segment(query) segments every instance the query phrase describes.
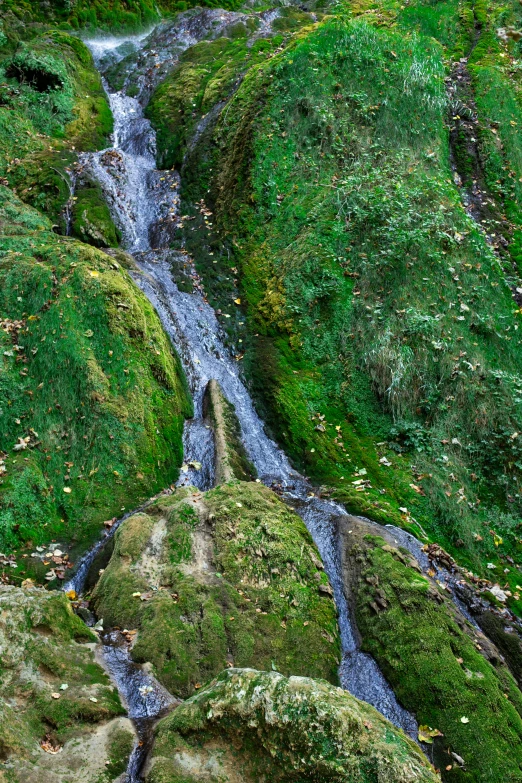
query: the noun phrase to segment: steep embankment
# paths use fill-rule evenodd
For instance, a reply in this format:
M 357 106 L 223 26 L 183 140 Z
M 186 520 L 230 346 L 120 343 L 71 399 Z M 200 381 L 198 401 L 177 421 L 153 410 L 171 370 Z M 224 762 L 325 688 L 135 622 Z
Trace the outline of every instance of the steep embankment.
M 433 39 L 410 34 L 405 26 L 430 30 L 428 9 L 422 6 L 397 19 L 397 30 L 337 19 L 300 32 L 289 45 L 236 59 L 239 43 L 220 44 L 229 55 L 225 64 L 204 43 L 186 52 L 184 60 L 156 92 L 147 111 L 159 129 L 160 159 L 175 164 L 186 154 L 182 177 L 185 213 L 194 220 L 186 224 L 185 236 L 235 349 L 244 366 L 268 424 L 295 462 L 317 479 L 334 486 L 336 494 L 352 508 L 380 520 L 409 524 L 414 520 L 476 569 L 502 555 L 513 594 L 520 579 L 505 558 L 518 558 L 520 389 L 519 311 L 513 295 L 517 275 L 508 256 L 496 253 L 475 221 L 467 215 L 450 169 L 444 51 Z M 447 3 L 431 26 L 452 52 L 463 54 L 473 36 L 473 24 Z M 191 114 L 177 104 L 188 83 L 193 97 Z M 443 24 L 443 9 L 456 25 Z
M 59 538 L 81 540 L 92 536 L 102 521 L 119 512 L 122 505 L 134 505 L 176 478 L 182 456 L 181 437 L 184 417 L 192 411 L 179 362 L 153 310 L 119 262 L 93 248 L 56 233 L 65 232 L 69 210 L 73 229 L 94 244 L 115 244 L 114 227 L 98 187 L 84 179 L 74 199 L 70 201 L 70 183 L 78 151 L 104 146 L 112 118 L 90 53 L 82 43 L 60 32 L 49 32 L 20 45 L 0 62 L 2 75 L 0 115 L 0 172 L 3 176 L 0 213 L 0 252 L 2 365 L 0 371 L 2 477 L 0 487 L 0 545 L 2 549 L 27 542 L 30 547 Z M 104 241 L 101 235 L 112 231 L 114 241 Z

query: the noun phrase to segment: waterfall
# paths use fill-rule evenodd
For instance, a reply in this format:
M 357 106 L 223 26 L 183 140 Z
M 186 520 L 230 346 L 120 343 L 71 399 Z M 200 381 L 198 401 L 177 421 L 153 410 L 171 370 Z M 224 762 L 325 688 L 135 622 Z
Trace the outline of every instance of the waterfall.
M 81 163 L 100 183 L 115 221 L 122 233 L 124 248 L 133 255 L 139 270 L 131 273 L 138 285 L 152 303 L 180 356 L 194 400 L 195 418 L 186 422 L 184 436 L 185 462 L 200 462 L 204 469 L 183 475 L 179 482 L 193 484 L 204 491 L 213 485 L 213 441 L 203 417 L 203 394 L 209 380 L 217 379 L 227 399 L 234 405 L 241 428 L 244 446 L 262 481 L 268 486 L 277 486 L 284 500 L 302 517 L 319 551 L 333 590 L 337 607 L 343 656 L 339 670 L 340 682 L 347 691 L 376 707 L 386 717 L 415 738 L 417 729 L 415 718 L 399 705 L 392 690 L 373 659 L 359 650 L 350 612 L 343 586 L 339 545 L 336 531 L 340 519 L 348 514 L 339 504 L 316 497 L 311 484 L 292 468 L 284 452 L 268 437 L 240 375 L 238 365 L 224 344 L 216 314 L 199 292 L 185 293 L 178 289 L 172 278 L 171 267 L 181 254 L 169 248 L 178 225 L 179 175 L 173 171 L 158 171 L 155 167 L 156 138 L 153 128 L 145 117 L 139 100 L 120 92 L 111 93 L 106 85 L 114 120 L 113 147 L 99 152 L 82 154 Z M 128 39 L 107 39 L 103 41 L 86 41 L 97 62 L 109 53 L 116 58 L 118 47 Z

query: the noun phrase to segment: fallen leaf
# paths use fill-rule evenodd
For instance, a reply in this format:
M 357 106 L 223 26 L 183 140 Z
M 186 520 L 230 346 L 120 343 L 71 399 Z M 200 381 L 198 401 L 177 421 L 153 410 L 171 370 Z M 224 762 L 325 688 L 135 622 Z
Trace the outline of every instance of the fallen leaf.
M 419 726 L 418 733 L 418 737 L 419 741 L 429 744 L 433 744 L 433 738 L 444 735 L 438 729 L 434 729 L 426 725 L 422 725 L 424 726 Z
M 64 493 L 69 494 L 73 491 L 72 490 L 70 487 L 64 487 L 63 489 Z

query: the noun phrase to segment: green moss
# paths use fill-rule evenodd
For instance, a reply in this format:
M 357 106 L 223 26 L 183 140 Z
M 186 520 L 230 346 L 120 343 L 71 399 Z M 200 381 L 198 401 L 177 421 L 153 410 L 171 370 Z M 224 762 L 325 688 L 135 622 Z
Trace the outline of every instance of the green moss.
M 0 590 L 0 605 L 2 612 L 0 627 L 1 650 L 0 661 L 0 684 L 2 719 L 0 726 L 0 744 L 4 759 L 13 756 L 18 760 L 30 756 L 38 742 L 51 732 L 57 742 L 62 743 L 72 737 L 80 735 L 89 724 L 97 723 L 124 712 L 116 692 L 102 668 L 95 663 L 93 652 L 82 643 L 96 641 L 96 637 L 72 611 L 70 604 L 64 595 L 32 588 L 24 589 L 3 586 Z M 16 698 L 16 710 L 12 709 L 13 698 Z M 52 696 L 53 692 L 59 692 L 59 699 Z
M 233 483 L 202 494 L 184 489 L 150 507 L 148 518 L 131 517 L 117 532 L 115 551 L 94 592 L 92 597 L 97 614 L 109 625 L 140 628 L 131 654 L 137 662 L 152 661 L 156 674 L 172 693 L 184 698 L 228 665 L 251 666 L 325 678 L 336 683 L 339 657 L 339 641 L 334 604 L 326 588 L 321 591 L 318 585 L 328 585 L 315 549 L 302 521 L 265 487 L 255 483 Z M 151 571 L 148 541 L 162 541 L 153 545 L 155 564 Z
M 0 449 L 9 456 L 0 487 L 0 539 L 3 547 L 30 540 L 34 543 L 64 536 L 78 540 L 94 535 L 101 521 L 120 512 L 122 505 L 132 506 L 175 479 L 182 456 L 181 436 L 184 417 L 191 409 L 180 365 L 152 307 L 117 262 L 89 247 L 53 234 L 46 219 L 17 200 L 10 191 L 3 187 L 0 217 L 0 278 L 2 282 L 3 344 L 3 365 L 0 369 L 1 424 Z M 21 453 L 13 449 L 20 439 L 29 438 L 29 447 Z
M 521 777 L 522 697 L 506 667 L 497 660 L 495 667 L 481 655 L 480 638 L 458 626 L 451 603 L 443 598 L 443 593 L 405 563 L 382 539 L 367 537 L 362 547 L 357 545 L 348 553 L 359 562 L 360 578 L 354 597 L 357 624 L 363 638 L 363 648 L 374 656 L 401 703 L 415 714 L 419 723 L 439 729 L 444 737 L 435 741 L 435 761 L 446 781 L 519 781 Z M 454 752 L 464 759 L 464 769 L 454 762 L 449 752 Z M 386 609 L 375 604 L 376 594 L 385 600 Z
M 278 674 L 249 670 L 234 669 L 222 674 L 206 689 L 179 707 L 158 725 L 155 745 L 146 773 L 146 783 L 191 783 L 201 779 L 201 773 L 210 766 L 224 783 L 240 779 L 247 783 L 268 780 L 277 782 L 303 780 L 374 783 L 383 779 L 392 783 L 406 780 L 434 782 L 437 778 L 426 759 L 412 741 L 385 721 L 373 708 L 325 682 L 299 677 L 285 678 Z
M 351 508 L 412 524 L 415 518 L 425 530 L 477 569 L 498 554 L 492 534 L 480 535 L 484 527 L 502 532 L 502 553 L 518 558 L 519 461 L 517 439 L 510 436 L 519 431 L 519 356 L 518 317 L 505 274 L 478 228 L 465 213 L 449 167 L 443 52 L 431 39 L 338 18 L 303 32 L 275 57 L 250 68 L 219 119 L 189 147 L 183 171 L 183 212 L 194 218 L 186 232 L 186 244 L 204 278 L 210 302 L 231 318 L 222 321 L 234 349 L 242 339 L 243 363 L 262 416 L 293 462 L 315 480 L 333 485 L 338 496 L 349 498 Z M 465 13 L 456 23 L 463 36 L 470 23 Z M 212 215 L 211 221 L 201 219 L 202 203 Z M 447 20 L 456 9 L 447 5 Z M 507 92 L 499 104 L 512 101 Z M 242 308 L 230 304 L 239 296 Z
M 491 611 L 487 611 L 479 614 L 478 621 L 481 628 L 487 636 L 498 648 L 504 657 L 506 662 L 517 681 L 520 687 L 522 684 L 522 642 L 515 628 L 506 628 L 505 621 L 500 617 Z
M 157 148 L 158 165 L 163 168 L 180 166 L 188 144 L 198 124 L 213 108 L 229 98 L 233 93 L 246 70 L 261 61 L 281 43 L 281 38 L 263 39 L 248 43 L 243 37 L 237 40 L 228 37 L 210 41 L 203 41 L 188 49 L 181 55 L 179 64 L 156 89 L 145 111 L 146 115 L 152 122 L 157 132 Z
M 106 771 L 108 780 L 113 781 L 125 772 L 129 757 L 132 751 L 134 742 L 131 734 L 128 731 L 118 730 L 113 731 L 110 737 L 109 750 L 109 757 Z
M 72 213 L 72 234 L 81 240 L 97 247 L 118 247 L 120 234 L 113 221 L 100 186 L 96 183 L 87 182 L 81 187 L 76 189 Z

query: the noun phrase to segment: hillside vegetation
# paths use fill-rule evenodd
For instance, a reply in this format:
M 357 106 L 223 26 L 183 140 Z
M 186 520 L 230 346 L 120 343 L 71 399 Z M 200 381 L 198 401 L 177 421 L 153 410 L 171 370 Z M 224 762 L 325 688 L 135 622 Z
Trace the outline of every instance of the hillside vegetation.
M 71 202 L 70 182 L 78 152 L 103 147 L 112 128 L 112 117 L 89 51 L 79 40 L 53 30 L 21 44 L 0 61 L 0 294 L 2 358 L 0 369 L 0 550 L 26 543 L 30 548 L 60 537 L 81 542 L 94 536 L 101 522 L 121 512 L 122 505 L 134 506 L 175 479 L 182 459 L 181 437 L 184 417 L 192 411 L 180 365 L 153 309 L 117 260 L 64 234 L 67 228 L 67 209 L 71 210 L 73 231 L 94 244 L 117 244 L 115 229 L 100 190 L 84 182 Z M 95 241 L 103 231 L 113 236 L 113 241 Z
M 238 41 L 202 43 L 188 50 L 179 65 L 153 95 L 147 111 L 159 130 L 159 160 L 168 166 L 182 161 L 184 212 L 195 218 L 185 236 L 215 306 L 229 317 L 222 322 L 240 359 L 267 424 L 298 467 L 330 487 L 352 510 L 427 532 L 477 570 L 496 557 L 520 558 L 521 404 L 518 247 L 518 117 L 516 41 L 496 33 L 499 24 L 516 24 L 518 11 L 474 8 L 449 3 L 345 7 L 339 17 L 278 36 L 250 47 Z M 464 209 L 474 179 L 484 194 L 479 216 Z M 450 78 L 453 63 L 469 53 L 461 80 Z M 206 114 L 210 119 L 190 142 L 192 131 Z M 459 126 L 459 108 L 472 130 Z M 515 572 L 507 576 L 514 589 L 520 580 Z

